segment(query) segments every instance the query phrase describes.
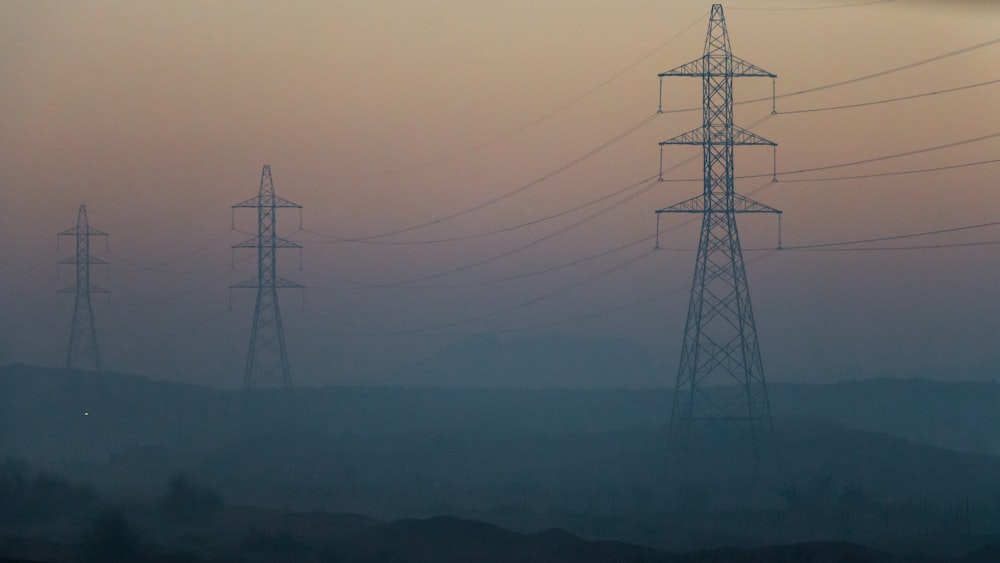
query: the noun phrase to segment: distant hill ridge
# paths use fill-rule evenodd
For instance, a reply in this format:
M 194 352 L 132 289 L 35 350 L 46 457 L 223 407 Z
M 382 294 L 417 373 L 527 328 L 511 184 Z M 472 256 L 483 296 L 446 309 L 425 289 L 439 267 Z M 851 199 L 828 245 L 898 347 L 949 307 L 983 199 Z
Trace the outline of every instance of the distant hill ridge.
M 546 433 L 579 432 L 662 426 L 668 424 L 671 392 L 666 389 L 548 389 L 400 387 L 323 387 L 294 389 L 292 395 L 303 418 L 325 432 L 375 434 L 394 433 L 405 427 L 415 432 L 463 426 L 496 427 Z M 886 433 L 917 442 L 957 450 L 1000 455 L 1000 383 L 878 379 L 822 384 L 770 384 L 771 405 L 775 418 L 811 418 L 838 423 L 849 428 Z M 15 415 L 21 420 L 31 420 L 43 413 L 48 425 L 75 423 L 83 411 L 99 418 L 109 410 L 116 415 L 137 414 L 135 430 L 147 435 L 156 429 L 142 426 L 144 419 L 173 420 L 181 433 L 194 418 L 215 429 L 207 436 L 198 435 L 188 438 L 199 444 L 256 422 L 236 420 L 245 398 L 242 391 L 216 389 L 113 372 L 87 372 L 14 364 L 0 368 L 0 421 Z M 276 400 L 274 391 L 258 390 L 250 396 L 266 405 Z M 519 414 L 515 419 L 502 416 L 513 409 Z M 11 426 L 0 426 L 0 447 L 4 447 L 3 429 Z M 270 420 L 257 421 L 280 431 Z
M 774 385 L 776 440 L 765 453 L 752 454 L 741 441 L 706 441 L 684 453 L 666 439 L 670 393 L 664 390 L 336 387 L 243 391 L 213 389 L 116 373 L 94 373 L 16 365 L 0 368 L 0 459 L 19 458 L 93 484 L 97 489 L 122 498 L 154 498 L 176 472 L 182 471 L 235 505 L 366 515 L 388 521 L 444 514 L 491 522 L 507 530 L 446 520 L 402 521 L 369 533 L 405 538 L 417 527 L 416 542 L 455 525 L 477 541 L 506 541 L 576 554 L 577 542 L 556 531 L 523 538 L 504 534 L 562 528 L 579 537 L 627 541 L 682 552 L 697 546 L 789 544 L 796 540 L 884 536 L 892 547 L 912 540 L 920 530 L 944 530 L 950 556 L 984 543 L 1000 524 L 1000 458 L 914 441 L 922 426 L 907 422 L 912 417 L 927 417 L 926 427 L 961 433 L 966 425 L 992 417 L 993 384 L 910 381 L 849 382 L 827 385 Z M 834 546 L 809 550 L 854 550 L 847 561 L 879 560 L 876 552 Z M 759 558 L 793 557 L 791 547 Z M 681 461 L 688 460 L 696 469 L 683 469 Z M 734 552 L 753 559 L 752 551 Z

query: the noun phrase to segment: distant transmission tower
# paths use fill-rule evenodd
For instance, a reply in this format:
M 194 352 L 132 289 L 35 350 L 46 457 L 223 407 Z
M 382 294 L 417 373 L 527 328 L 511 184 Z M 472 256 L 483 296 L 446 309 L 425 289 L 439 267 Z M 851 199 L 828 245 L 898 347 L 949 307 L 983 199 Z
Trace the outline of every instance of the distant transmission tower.
M 257 289 L 257 297 L 244 375 L 244 388 L 251 388 L 255 383 L 274 384 L 287 388 L 291 386 L 290 370 L 284 335 L 277 290 L 281 288 L 302 288 L 300 284 L 282 278 L 277 275 L 277 249 L 302 247 L 276 235 L 276 209 L 281 208 L 291 208 L 302 209 L 300 205 L 276 196 L 269 164 L 263 166 L 258 196 L 249 199 L 232 206 L 234 213 L 236 208 L 255 208 L 258 213 L 257 235 L 232 247 L 235 248 L 256 248 L 258 253 L 257 276 L 230 288 Z
M 75 368 L 99 370 L 101 366 L 100 353 L 91 302 L 91 293 L 108 293 L 106 290 L 91 284 L 90 271 L 90 264 L 107 264 L 107 262 L 90 254 L 90 238 L 94 236 L 108 236 L 106 233 L 89 226 L 86 205 L 80 205 L 76 227 L 59 232 L 57 236 L 74 236 L 76 244 L 75 256 L 61 260 L 58 264 L 70 264 L 75 265 L 76 276 L 74 285 L 59 293 L 75 293 L 75 303 L 68 348 L 65 364 L 67 368 Z
M 703 194 L 660 210 L 655 213 L 698 213 L 703 218 L 673 403 L 670 430 L 672 436 L 686 441 L 694 431 L 702 431 L 719 426 L 735 426 L 757 437 L 770 433 L 772 426 L 770 407 L 735 216 L 739 213 L 781 213 L 775 209 L 734 193 L 734 145 L 776 145 L 772 142 L 733 124 L 732 78 L 737 77 L 777 77 L 732 55 L 722 7 L 716 3 L 712 7 L 703 56 L 677 68 L 661 73 L 659 77 L 682 76 L 703 78 L 703 122 L 698 128 L 660 143 L 664 145 L 699 145 L 703 147 Z

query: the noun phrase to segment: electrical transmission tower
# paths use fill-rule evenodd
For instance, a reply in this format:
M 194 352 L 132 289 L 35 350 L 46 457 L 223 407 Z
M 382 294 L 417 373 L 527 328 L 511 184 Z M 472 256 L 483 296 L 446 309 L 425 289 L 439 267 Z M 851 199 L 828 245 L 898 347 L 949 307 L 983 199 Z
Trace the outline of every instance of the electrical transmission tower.
M 107 290 L 91 284 L 90 264 L 107 264 L 107 262 L 90 254 L 90 239 L 94 236 L 107 236 L 107 233 L 89 226 L 86 205 L 80 205 L 76 227 L 59 232 L 58 236 L 75 236 L 76 247 L 75 256 L 61 260 L 58 264 L 68 264 L 75 265 L 75 284 L 59 293 L 75 293 L 75 303 L 65 367 L 98 370 L 101 366 L 100 355 L 91 300 L 91 293 L 107 293 Z
M 232 288 L 257 290 L 256 303 L 244 375 L 244 387 L 249 388 L 256 383 L 273 384 L 287 388 L 291 386 L 290 370 L 284 335 L 277 290 L 283 288 L 303 288 L 299 284 L 277 276 L 277 249 L 301 248 L 301 246 L 278 236 L 276 229 L 276 209 L 281 208 L 295 208 L 301 210 L 301 206 L 275 195 L 270 166 L 263 165 L 258 195 L 232 206 L 234 214 L 236 208 L 252 208 L 257 210 L 257 235 L 231 248 L 257 248 L 257 275 L 249 280 L 230 286 Z
M 739 145 L 776 145 L 772 142 L 733 124 L 732 79 L 738 77 L 777 77 L 772 74 L 732 55 L 722 7 L 717 3 L 712 7 L 703 56 L 658 76 L 662 77 L 681 76 L 702 78 L 703 120 L 698 128 L 660 143 L 661 149 L 665 145 L 700 145 L 703 149 L 703 192 L 698 196 L 655 212 L 702 214 L 701 230 L 673 402 L 670 430 L 671 436 L 686 442 L 693 433 L 721 426 L 736 427 L 756 438 L 770 433 L 772 426 L 770 407 L 735 216 L 739 213 L 782 213 L 734 192 L 734 146 Z

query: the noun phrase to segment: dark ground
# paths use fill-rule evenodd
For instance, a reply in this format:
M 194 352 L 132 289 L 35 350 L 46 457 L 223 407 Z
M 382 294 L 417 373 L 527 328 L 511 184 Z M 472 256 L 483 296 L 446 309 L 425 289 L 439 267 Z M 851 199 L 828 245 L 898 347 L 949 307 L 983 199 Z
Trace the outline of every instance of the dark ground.
M 0 466 L 0 556 L 48 561 L 671 561 L 927 561 L 972 562 L 1000 560 L 1000 458 L 993 456 L 1000 422 L 1000 388 L 991 382 L 866 381 L 822 386 L 774 386 L 777 440 L 755 450 L 728 438 L 704 441 L 705 447 L 681 453 L 665 439 L 670 395 L 662 390 L 327 388 L 245 394 L 156 381 L 128 375 L 9 366 L 0 369 L 0 459 L 14 460 Z M 180 473 L 185 476 L 179 489 L 167 484 Z

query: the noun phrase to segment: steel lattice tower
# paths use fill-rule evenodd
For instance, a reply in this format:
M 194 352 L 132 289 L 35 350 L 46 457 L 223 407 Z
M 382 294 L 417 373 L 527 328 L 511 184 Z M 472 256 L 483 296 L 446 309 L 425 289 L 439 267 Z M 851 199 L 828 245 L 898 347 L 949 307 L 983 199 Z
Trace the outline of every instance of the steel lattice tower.
M 739 213 L 781 213 L 775 209 L 734 193 L 734 146 L 739 145 L 776 145 L 771 141 L 733 125 L 732 81 L 736 77 L 777 77 L 772 74 L 732 55 L 722 7 L 717 3 L 712 7 L 703 56 L 658 76 L 662 77 L 681 76 L 702 78 L 703 120 L 698 128 L 660 143 L 664 145 L 699 145 L 703 147 L 703 194 L 660 210 L 655 213 L 698 213 L 703 217 L 674 397 L 670 429 L 671 437 L 686 441 L 694 431 L 719 426 L 735 426 L 756 438 L 771 432 L 772 427 L 770 407 L 735 215 Z
M 257 276 L 229 287 L 243 289 L 257 289 L 256 303 L 244 375 L 244 387 L 249 388 L 256 383 L 275 384 L 286 388 L 291 386 L 290 370 L 284 335 L 277 290 L 281 288 L 302 288 L 299 284 L 277 276 L 277 250 L 285 248 L 301 248 L 301 246 L 278 236 L 276 229 L 276 209 L 281 208 L 291 208 L 302 209 L 300 205 L 276 196 L 273 183 L 270 166 L 263 165 L 258 195 L 232 206 L 234 213 L 236 208 L 254 208 L 258 211 L 257 235 L 231 248 L 257 248 L 258 259 Z
M 107 236 L 107 233 L 89 226 L 86 205 L 80 205 L 76 227 L 59 232 L 58 236 L 75 236 L 76 247 L 75 256 L 61 260 L 59 264 L 75 264 L 75 284 L 59 293 L 75 293 L 75 303 L 68 348 L 65 365 L 69 368 L 100 369 L 101 363 L 97 336 L 91 302 L 91 293 L 107 293 L 107 290 L 91 284 L 90 271 L 90 264 L 107 264 L 107 262 L 90 254 L 90 238 L 94 236 Z

